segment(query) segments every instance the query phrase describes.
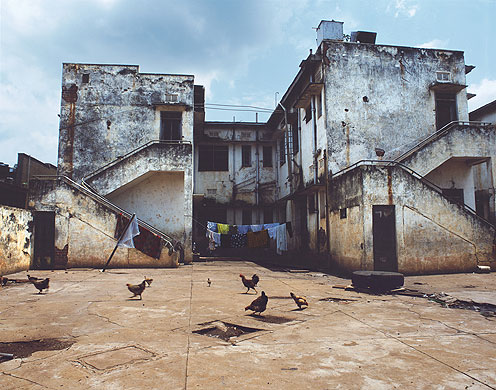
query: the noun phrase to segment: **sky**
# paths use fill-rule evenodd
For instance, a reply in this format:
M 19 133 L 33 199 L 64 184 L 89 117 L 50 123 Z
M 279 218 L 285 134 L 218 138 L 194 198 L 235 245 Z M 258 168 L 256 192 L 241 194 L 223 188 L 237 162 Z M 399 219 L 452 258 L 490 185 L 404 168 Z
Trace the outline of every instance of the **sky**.
M 62 62 L 140 65 L 140 73 L 194 74 L 196 84 L 206 86 L 206 103 L 263 107 L 272 109 L 285 92 L 296 75 L 300 63 L 316 45 L 316 28 L 321 20 L 335 20 L 344 22 L 344 33 L 349 35 L 351 31 L 377 31 L 377 44 L 423 47 L 465 51 L 465 63 L 477 66 L 467 77 L 467 91 L 478 95 L 469 101 L 469 111 L 473 110 L 496 99 L 496 22 L 496 0 L 253 0 L 0 0 L 0 161 L 13 166 L 17 161 L 17 153 L 26 153 L 42 161 L 56 164 L 61 91 Z M 255 112 L 210 109 L 205 112 L 208 121 L 255 121 Z M 269 113 L 259 112 L 258 121 L 267 121 Z

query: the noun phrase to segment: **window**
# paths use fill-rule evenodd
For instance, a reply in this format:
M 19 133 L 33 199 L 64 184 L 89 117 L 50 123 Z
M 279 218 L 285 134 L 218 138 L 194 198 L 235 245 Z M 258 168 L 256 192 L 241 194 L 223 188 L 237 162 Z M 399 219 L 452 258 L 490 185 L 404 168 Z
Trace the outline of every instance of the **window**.
M 251 146 L 249 145 L 243 145 L 242 148 L 242 167 L 251 167 Z
M 310 103 L 306 108 L 305 111 L 305 117 L 304 119 L 307 124 L 312 118 L 312 111 Z
M 322 219 L 326 217 L 325 198 L 325 192 L 319 192 L 319 200 L 320 218 Z
M 272 147 L 270 146 L 264 146 L 263 149 L 263 167 L 271 167 L 273 166 L 272 159 Z
M 340 219 L 346 219 L 347 217 L 347 209 L 345 208 L 341 209 L 340 210 Z
M 263 215 L 264 221 L 263 219 L 264 224 L 273 223 L 273 211 L 272 207 L 265 207 L 263 211 Z
M 317 112 L 317 116 L 319 119 L 322 115 L 322 103 L 321 94 L 320 92 L 317 96 L 316 94 L 316 100 Z
M 316 193 L 308 196 L 308 209 L 309 213 L 315 213 L 318 211 L 317 206 L 317 200 L 316 202 L 317 193 Z
M 280 139 L 279 144 L 279 152 L 280 164 L 281 166 L 285 164 L 286 160 L 285 155 L 285 141 L 284 137 Z
M 228 146 L 216 145 L 199 145 L 199 158 L 198 171 L 228 171 Z
M 90 74 L 86 73 L 82 75 L 82 83 L 84 84 L 89 83 L 89 75 Z
M 291 126 L 291 127 L 293 143 L 293 155 L 296 155 L 299 151 L 299 137 L 298 126 L 294 125 Z
M 176 111 L 161 111 L 161 119 L 160 140 L 170 141 L 173 140 L 177 141 L 181 139 L 181 126 L 182 112 Z
M 245 225 L 251 225 L 252 223 L 252 213 L 251 209 L 243 209 L 242 212 L 242 224 Z
M 451 76 L 450 72 L 439 71 L 435 73 L 437 74 L 436 75 L 437 81 L 443 82 L 447 82 L 451 81 Z

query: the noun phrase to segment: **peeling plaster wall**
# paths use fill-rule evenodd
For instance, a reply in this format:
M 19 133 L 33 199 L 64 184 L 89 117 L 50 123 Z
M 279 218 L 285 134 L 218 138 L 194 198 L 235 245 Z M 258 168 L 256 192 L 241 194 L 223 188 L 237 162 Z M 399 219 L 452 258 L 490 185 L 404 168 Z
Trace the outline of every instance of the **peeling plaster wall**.
M 45 211 L 55 211 L 55 249 L 61 251 L 67 246 L 67 268 L 85 267 L 102 268 L 117 243 L 114 236 L 117 220 L 117 213 L 76 189 L 67 185 L 63 180 L 34 180 L 30 192 L 30 203 L 36 210 Z M 137 250 L 119 247 L 115 253 L 109 267 L 178 267 L 177 252 L 170 257 L 167 250 L 162 250 L 160 259 L 154 259 Z
M 366 165 L 340 177 L 333 184 L 333 200 L 331 216 L 331 245 L 334 263 L 349 271 L 374 268 L 372 217 L 372 205 L 395 205 L 398 271 L 407 274 L 421 274 L 455 272 L 472 272 L 478 264 L 487 265 L 492 264 L 496 261 L 492 246 L 495 230 L 471 214 L 464 211 L 460 206 L 449 201 L 400 168 L 381 168 Z M 348 218 L 338 221 L 339 209 L 347 206 Z
M 139 66 L 119 65 L 63 64 L 58 167 L 59 174 L 66 175 L 77 181 L 108 163 L 142 145 L 149 141 L 158 139 L 160 131 L 160 109 L 182 110 L 182 133 L 185 141 L 193 141 L 193 76 L 139 73 Z M 83 82 L 84 75 L 88 75 L 88 82 Z
M 29 269 L 33 252 L 33 216 L 31 211 L 1 205 L 0 208 L 0 276 L 11 274 Z
M 325 77 L 325 103 L 328 140 L 329 168 L 334 172 L 363 159 L 376 159 L 375 148 L 383 148 L 386 152 L 384 158 L 388 159 L 392 150 L 396 149 L 435 132 L 436 128 L 434 93 L 428 87 L 436 81 L 436 71 L 451 72 L 452 82 L 465 85 L 464 52 L 354 43 L 349 42 L 327 41 Z M 468 120 L 466 93 L 463 89 L 457 96 L 458 116 L 459 120 Z
M 182 172 L 153 172 L 142 177 L 122 187 L 113 193 L 107 196 L 110 201 L 124 209 L 134 213 L 141 219 L 160 230 L 166 232 L 172 236 L 183 241 L 183 234 L 185 230 L 184 203 L 184 177 Z

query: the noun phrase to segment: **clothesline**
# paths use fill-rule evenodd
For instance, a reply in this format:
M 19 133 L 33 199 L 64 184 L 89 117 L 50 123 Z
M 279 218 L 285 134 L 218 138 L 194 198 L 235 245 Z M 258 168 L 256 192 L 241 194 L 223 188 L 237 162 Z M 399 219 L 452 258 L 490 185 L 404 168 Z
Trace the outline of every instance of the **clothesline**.
M 206 235 L 209 239 L 209 246 L 212 251 L 217 247 L 230 248 L 240 248 L 244 247 L 255 248 L 269 247 L 270 240 L 274 240 L 276 244 L 276 252 L 279 254 L 287 250 L 287 238 L 288 224 L 290 229 L 290 223 L 276 223 L 255 225 L 231 225 L 207 221 Z

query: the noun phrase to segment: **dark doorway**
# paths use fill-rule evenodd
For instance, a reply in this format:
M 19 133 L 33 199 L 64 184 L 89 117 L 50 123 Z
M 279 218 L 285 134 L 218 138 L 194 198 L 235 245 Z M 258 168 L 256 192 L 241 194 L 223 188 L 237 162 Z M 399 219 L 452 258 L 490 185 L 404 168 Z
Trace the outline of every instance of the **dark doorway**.
M 161 111 L 161 121 L 160 140 L 169 141 L 177 141 L 181 140 L 181 128 L 182 112 L 172 111 Z
M 300 248 L 302 250 L 307 250 L 309 247 L 309 243 L 310 239 L 308 230 L 307 219 L 307 200 L 306 196 L 296 198 L 295 205 L 295 220 L 297 224 L 295 231 L 296 235 L 299 235 L 301 241 Z
M 456 94 L 438 93 L 436 95 L 436 127 L 438 130 L 453 121 L 457 121 L 458 119 L 457 113 Z
M 34 234 L 34 250 L 33 269 L 54 269 L 55 235 L 55 212 L 36 211 L 34 217 L 34 223 L 35 227 Z
M 398 266 L 396 251 L 396 239 L 395 216 L 395 205 L 373 205 L 373 241 L 374 263 L 374 270 L 383 271 L 397 272 Z

